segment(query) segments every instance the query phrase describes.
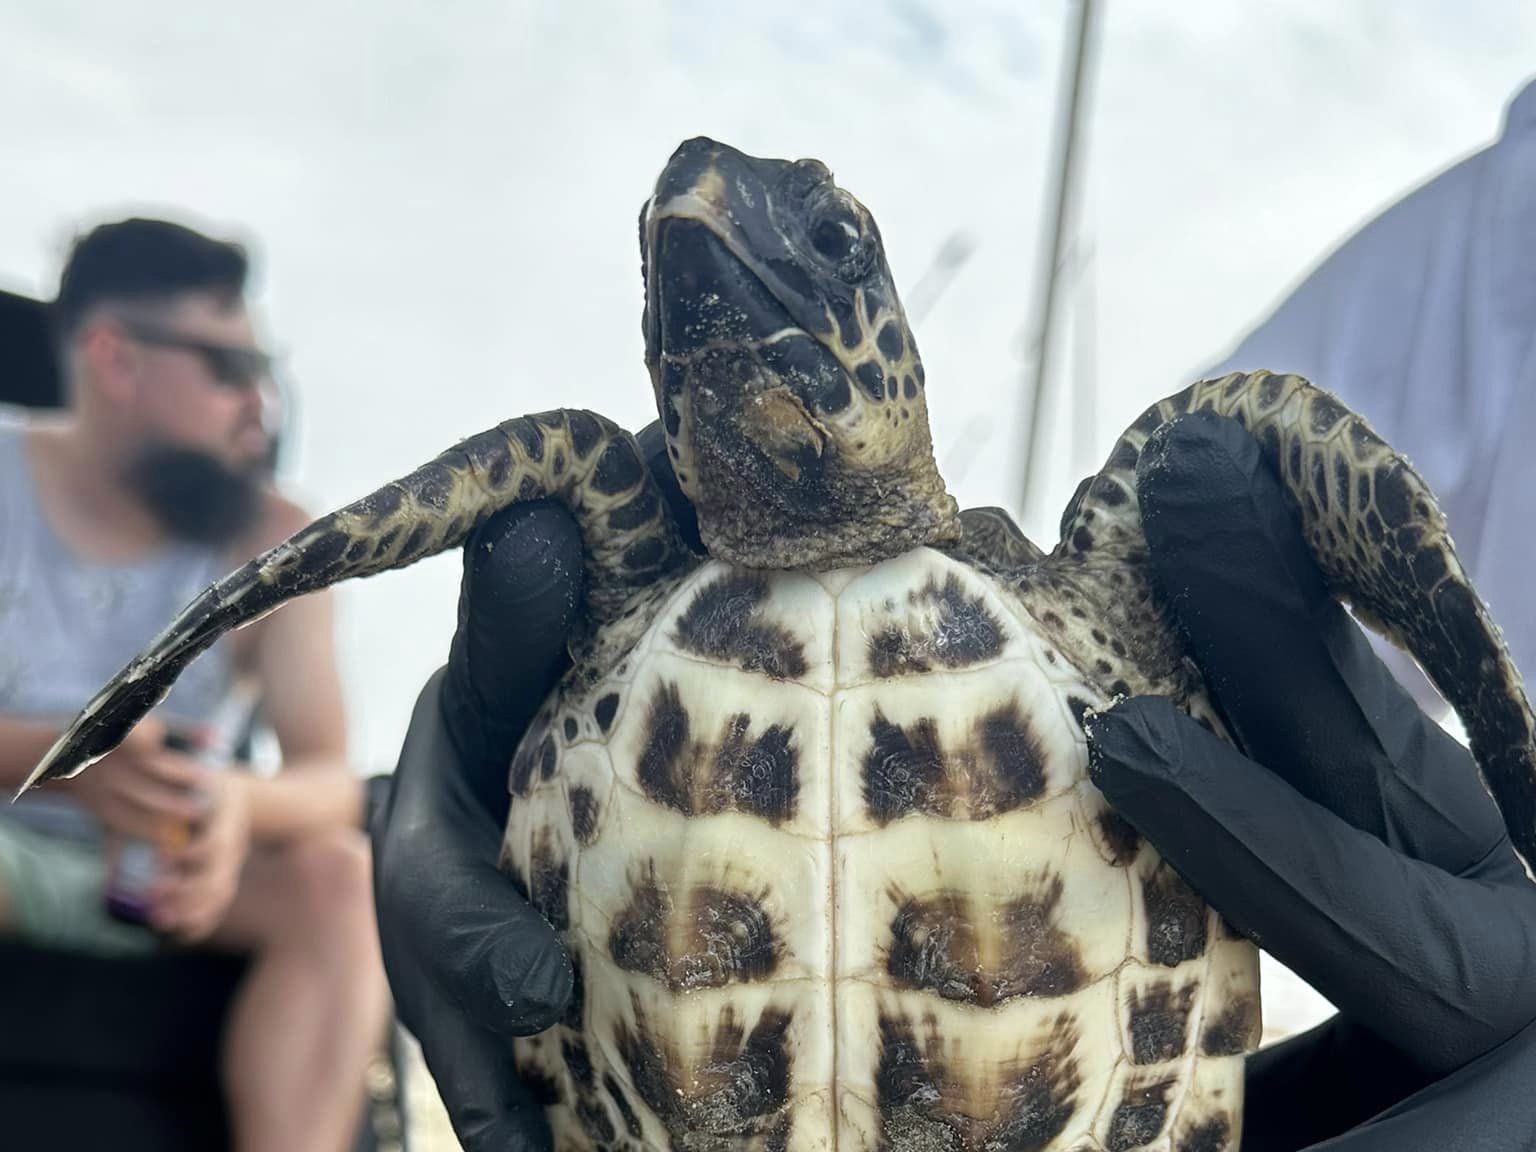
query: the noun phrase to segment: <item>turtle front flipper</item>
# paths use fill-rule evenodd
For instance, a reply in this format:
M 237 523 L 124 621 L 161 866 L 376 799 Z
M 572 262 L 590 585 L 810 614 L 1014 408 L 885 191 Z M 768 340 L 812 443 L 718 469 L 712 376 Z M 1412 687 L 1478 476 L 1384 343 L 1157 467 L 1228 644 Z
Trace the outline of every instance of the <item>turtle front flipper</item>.
M 1497 627 L 1459 561 L 1442 512 L 1427 485 L 1407 461 L 1339 400 L 1300 377 L 1259 371 L 1198 382 L 1147 409 L 1117 443 L 1104 468 L 1081 487 L 1066 511 L 1053 561 L 1095 563 L 1102 559 L 1139 567 L 1147 556 L 1136 491 L 1136 470 L 1144 446 L 1159 427 L 1181 415 L 1205 409 L 1236 420 L 1253 436 L 1299 515 L 1308 546 L 1331 589 L 1365 623 L 1408 651 L 1456 712 L 1467 732 L 1473 753 L 1521 856 L 1536 867 L 1536 722 L 1520 678 Z
M 183 670 L 222 635 L 250 623 L 292 599 L 343 581 L 401 568 L 461 544 L 489 517 L 515 503 L 554 498 L 576 517 L 583 537 L 587 613 L 597 623 L 613 617 L 632 591 L 691 561 L 690 553 L 632 436 L 604 417 L 581 410 L 558 410 L 509 420 L 458 443 L 415 471 L 318 520 L 207 588 L 89 702 L 34 770 L 20 791 L 47 780 L 72 776 L 109 753 L 167 693 Z

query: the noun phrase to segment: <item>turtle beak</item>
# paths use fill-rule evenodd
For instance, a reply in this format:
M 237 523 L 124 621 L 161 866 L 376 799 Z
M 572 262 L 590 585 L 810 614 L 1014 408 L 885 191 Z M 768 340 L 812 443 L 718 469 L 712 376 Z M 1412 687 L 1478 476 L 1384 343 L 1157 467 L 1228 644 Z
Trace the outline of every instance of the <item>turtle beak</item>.
M 776 468 L 792 481 L 798 483 L 819 472 L 829 435 L 798 397 L 787 387 L 778 385 L 747 399 L 738 419 L 743 436 L 767 456 Z

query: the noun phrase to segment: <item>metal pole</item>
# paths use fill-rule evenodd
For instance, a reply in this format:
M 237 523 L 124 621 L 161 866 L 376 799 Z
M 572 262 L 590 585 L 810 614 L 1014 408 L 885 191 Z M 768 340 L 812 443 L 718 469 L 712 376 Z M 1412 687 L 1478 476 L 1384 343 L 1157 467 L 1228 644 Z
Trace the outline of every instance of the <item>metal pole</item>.
M 1026 451 L 1019 505 L 1022 515 L 1027 512 L 1038 466 L 1036 458 L 1043 455 L 1040 421 L 1047 378 L 1057 280 L 1065 244 L 1067 212 L 1072 188 L 1081 105 L 1081 96 L 1086 69 L 1093 0 L 1077 0 L 1078 20 L 1068 103 L 1062 127 L 1056 189 L 1049 230 L 1050 240 L 1039 303 L 1040 313 L 1036 331 L 1036 360 L 1024 442 Z

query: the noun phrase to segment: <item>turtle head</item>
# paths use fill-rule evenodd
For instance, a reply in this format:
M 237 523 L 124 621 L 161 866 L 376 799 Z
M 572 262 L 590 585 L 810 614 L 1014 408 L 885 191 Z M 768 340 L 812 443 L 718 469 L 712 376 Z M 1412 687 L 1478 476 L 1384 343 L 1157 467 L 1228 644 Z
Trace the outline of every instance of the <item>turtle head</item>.
M 924 371 L 872 216 L 818 161 L 759 159 L 704 138 L 681 144 L 661 174 L 639 220 L 646 299 L 643 325 L 647 360 L 677 482 L 697 509 L 701 536 L 712 555 L 754 568 L 827 567 L 871 563 L 922 544 L 944 545 L 959 539 L 958 509 L 936 469 L 927 415 Z

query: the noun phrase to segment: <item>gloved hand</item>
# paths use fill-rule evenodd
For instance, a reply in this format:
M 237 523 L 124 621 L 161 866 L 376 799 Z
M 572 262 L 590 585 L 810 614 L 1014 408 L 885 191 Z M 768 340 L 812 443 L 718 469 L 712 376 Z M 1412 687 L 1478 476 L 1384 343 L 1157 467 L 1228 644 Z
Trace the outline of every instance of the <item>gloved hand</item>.
M 1142 482 L 1157 569 L 1235 733 L 1255 760 L 1249 760 L 1155 699 L 1130 700 L 1105 715 L 1091 747 L 1094 774 L 1111 799 L 1224 915 L 1340 1006 L 1339 1017 L 1250 1059 L 1244 1150 L 1302 1149 L 1344 1132 L 1328 1149 L 1514 1149 L 1536 1144 L 1536 1027 L 1530 979 L 1536 892 L 1526 881 L 1466 753 L 1412 706 L 1347 617 L 1327 599 L 1253 441 L 1230 421 L 1191 418 L 1163 440 L 1163 465 Z M 385 958 L 403 1021 L 418 1039 L 466 1149 L 548 1149 L 548 1127 L 516 1079 L 506 1038 L 543 1029 L 563 1013 L 571 974 L 558 943 L 497 869 L 510 749 L 564 666 L 564 636 L 579 599 L 579 537 L 559 509 L 531 504 L 496 517 L 468 547 L 459 623 L 448 665 L 423 690 L 396 772 L 393 795 L 374 821 L 377 898 Z M 647 459 L 698 544 L 690 512 L 671 478 L 655 424 L 640 435 Z
M 515 1073 L 508 1037 L 540 1032 L 561 1018 L 572 990 L 569 959 L 548 925 L 514 889 L 497 864 L 508 806 L 507 773 L 511 755 L 532 716 L 568 665 L 566 642 L 581 600 L 581 539 L 574 519 L 551 501 L 513 506 L 487 522 L 467 543 L 456 630 L 447 665 L 432 676 L 420 693 L 388 794 L 376 800 L 371 817 L 376 905 L 384 961 L 400 1019 L 418 1040 L 461 1144 L 470 1152 L 518 1152 L 551 1148 L 547 1122 Z M 644 457 L 677 515 L 685 540 L 700 550 L 694 514 L 671 472 L 659 423 L 637 436 Z
M 1233 422 L 1203 412 L 1160 431 L 1143 452 L 1138 488 L 1156 576 L 1244 755 L 1156 697 L 1124 700 L 1093 725 L 1090 773 L 1107 798 L 1234 927 L 1253 938 L 1340 1009 L 1328 1022 L 1250 1058 L 1243 1150 L 1253 1152 L 1322 1146 L 1342 1150 L 1532 1149 L 1536 1141 L 1536 896 L 1468 752 L 1422 712 L 1374 653 L 1364 633 L 1329 596 L 1255 441 Z

